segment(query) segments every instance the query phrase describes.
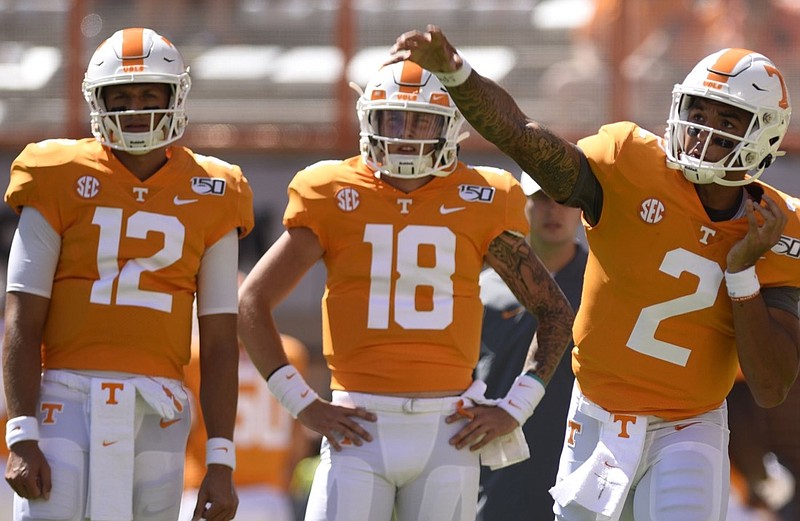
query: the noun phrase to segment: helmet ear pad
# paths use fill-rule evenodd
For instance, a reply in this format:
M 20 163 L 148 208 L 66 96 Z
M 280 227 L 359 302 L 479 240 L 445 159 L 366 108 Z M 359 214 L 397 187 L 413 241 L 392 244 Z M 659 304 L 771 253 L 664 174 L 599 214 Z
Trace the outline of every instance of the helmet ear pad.
M 672 102 L 665 139 L 668 166 L 682 170 L 687 179 L 698 184 L 715 183 L 730 186 L 737 186 L 750 183 L 759 177 L 777 158 L 785 153 L 778 149 L 788 129 L 791 113 L 789 96 L 782 74 L 768 58 L 751 50 L 731 48 L 719 51 L 708 56 L 699 62 L 681 83 L 674 86 L 672 97 Z M 744 135 L 740 137 L 734 135 L 736 144 L 731 153 L 721 160 L 714 162 L 706 160 L 703 154 L 700 158 L 692 157 L 683 149 L 684 138 L 689 128 L 695 125 L 687 120 L 690 103 L 693 98 L 702 98 L 732 106 L 752 114 L 752 119 Z M 743 179 L 726 179 L 727 174 L 734 172 L 741 172 L 737 177 L 745 175 Z M 722 129 L 703 129 L 723 136 Z
M 89 61 L 82 86 L 84 97 L 90 107 L 91 129 L 93 134 L 101 143 L 112 148 L 135 154 L 142 154 L 167 145 L 182 137 L 188 121 L 185 111 L 185 103 L 191 87 L 191 79 L 180 53 L 171 42 L 154 31 L 146 28 L 128 28 L 116 32 L 99 46 Z M 123 113 L 127 116 L 146 114 L 152 118 L 149 132 L 123 133 L 119 118 L 120 112 L 109 112 L 103 97 L 104 88 L 115 85 L 150 84 L 167 84 L 172 90 L 167 108 L 154 110 L 127 110 Z
M 364 162 L 381 175 L 403 178 L 417 178 L 432 175 L 442 176 L 449 175 L 457 166 L 457 143 L 464 120 L 446 89 L 434 75 L 411 62 L 405 61 L 384 66 L 369 82 L 357 102 L 356 109 L 360 124 L 360 148 Z M 431 121 L 442 122 L 436 135 L 403 135 L 382 129 L 377 117 L 378 111 L 392 111 L 396 113 L 405 113 L 410 119 L 411 113 L 424 114 Z M 400 148 L 415 150 L 410 153 L 389 152 Z M 402 120 L 402 114 L 394 114 Z

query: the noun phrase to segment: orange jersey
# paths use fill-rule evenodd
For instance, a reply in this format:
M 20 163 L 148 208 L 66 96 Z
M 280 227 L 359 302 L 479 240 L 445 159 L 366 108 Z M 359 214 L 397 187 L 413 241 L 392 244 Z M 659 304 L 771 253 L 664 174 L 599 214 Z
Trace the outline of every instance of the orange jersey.
M 61 247 L 43 339 L 44 366 L 48 368 L 119 371 L 182 379 L 182 367 L 189 361 L 192 312 L 198 270 L 204 251 L 235 227 L 244 236 L 253 226 L 252 193 L 239 168 L 214 158 L 201 156 L 179 147 L 168 148 L 169 160 L 158 172 L 144 182 L 137 179 L 109 151 L 93 139 L 78 140 L 51 140 L 28 145 L 13 163 L 5 201 L 18 212 L 26 205 L 37 209 L 61 237 Z
M 591 251 L 586 269 L 583 298 L 574 327 L 573 365 L 582 391 L 593 401 L 613 412 L 656 415 L 666 419 L 680 419 L 718 407 L 731 388 L 738 369 L 731 304 L 724 281 L 727 252 L 744 236 L 748 228 L 747 217 L 712 223 L 696 194 L 695 185 L 685 180 L 681 172 L 666 167 L 663 140 L 627 122 L 603 127 L 597 135 L 582 139 L 579 143 L 604 191 L 601 221 L 586 232 Z M 749 188 L 763 191 L 776 201 L 789 219 L 781 241 L 756 264 L 761 287 L 800 286 L 800 201 L 757 181 Z
M 297 439 L 296 422 L 274 397 L 269 390 L 265 381 L 242 349 L 240 353 L 238 403 L 234 438 L 236 446 L 236 469 L 233 475 L 236 485 L 265 484 L 281 490 L 288 491 L 294 463 L 294 445 L 305 441 Z M 185 472 L 185 488 L 199 488 L 205 473 L 205 445 L 207 437 L 200 408 L 195 406 L 192 429 L 189 436 Z M 306 372 L 309 357 L 307 348 L 299 340 L 287 335 L 281 335 L 284 350 L 288 359 L 302 374 Z M 195 397 L 199 397 L 200 383 L 200 368 L 199 353 L 193 348 L 192 359 L 186 371 L 186 382 Z
M 472 381 L 472 371 L 478 359 L 482 316 L 478 279 L 490 242 L 505 230 L 527 235 L 528 225 L 524 213 L 525 197 L 517 181 L 506 171 L 460 164 L 450 176 L 433 178 L 428 184 L 410 193 L 399 191 L 375 177 L 358 156 L 344 161 L 321 162 L 298 173 L 289 186 L 289 203 L 284 216 L 285 227 L 310 227 L 323 245 L 328 277 L 322 303 L 323 321 L 323 351 L 332 373 L 332 389 L 380 393 L 465 389 Z

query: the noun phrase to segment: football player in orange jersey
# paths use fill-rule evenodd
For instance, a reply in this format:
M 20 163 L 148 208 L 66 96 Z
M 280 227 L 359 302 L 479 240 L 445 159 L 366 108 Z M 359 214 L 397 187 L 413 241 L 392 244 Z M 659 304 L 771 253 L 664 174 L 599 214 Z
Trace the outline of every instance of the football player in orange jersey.
M 253 227 L 252 192 L 238 167 L 172 144 L 182 136 L 187 122 L 184 107 L 191 82 L 182 57 L 171 42 L 148 28 L 128 28 L 112 34 L 91 57 L 82 87 L 90 108 L 93 139 L 50 140 L 28 145 L 14 161 L 5 201 L 21 215 L 9 258 L 3 363 L 8 411 L 6 442 L 11 449 L 5 477 L 16 492 L 15 521 L 100 519 L 112 521 L 177 519 L 180 505 L 185 448 L 190 425 L 188 398 L 182 384 L 183 368 L 189 361 L 193 302 L 197 297 L 202 369 L 201 402 L 210 439 L 207 448 L 207 467 L 193 519 L 232 520 L 238 505 L 231 474 L 235 465 L 233 439 L 237 393 L 238 346 L 236 338 L 238 239 Z
M 312 438 L 307 430 L 287 412 L 269 391 L 265 383 L 245 352 L 241 349 L 239 364 L 239 391 L 236 427 L 236 451 L 237 467 L 234 477 L 239 503 L 236 515 L 236 521 L 292 521 L 296 519 L 290 491 L 290 482 L 295 466 L 300 459 L 308 455 L 312 445 Z M 187 448 L 187 457 L 184 481 L 185 489 L 180 521 L 191 520 L 205 468 L 205 445 L 207 438 L 202 421 L 202 414 L 198 412 L 193 418 Z M 302 374 L 306 374 L 309 361 L 308 348 L 296 338 L 282 334 L 281 339 L 288 359 Z M 192 359 L 186 370 L 186 385 L 196 397 L 199 391 L 200 375 L 199 353 L 193 343 Z
M 757 402 L 766 408 L 782 402 L 798 373 L 800 334 L 797 303 L 800 296 L 800 201 L 756 179 L 781 154 L 779 148 L 788 126 L 791 111 L 785 81 L 776 66 L 762 54 L 742 49 L 724 49 L 701 60 L 675 89 L 665 137 L 659 137 L 629 122 L 610 124 L 574 145 L 525 115 L 503 88 L 474 71 L 435 25 L 423 31 L 410 31 L 397 38 L 389 63 L 409 59 L 437 73 L 470 124 L 526 170 L 557 202 L 582 207 L 589 250 L 582 302 L 575 321 L 573 359 L 576 382 L 557 482 L 552 489 L 556 519 L 574 521 L 602 519 L 671 520 L 724 520 L 729 476 L 726 398 L 737 372 L 737 358 Z
M 528 457 L 520 426 L 531 415 L 568 344 L 573 313 L 561 291 L 526 242 L 525 196 L 510 172 L 484 167 L 472 167 L 458 161 L 457 150 L 463 120 L 446 90 L 434 76 L 409 62 L 383 68 L 370 81 L 356 103 L 361 126 L 361 155 L 344 160 L 319 162 L 298 173 L 290 184 L 284 223 L 287 229 L 250 272 L 240 291 L 239 333 L 251 357 L 279 401 L 306 426 L 324 435 L 321 458 L 312 486 L 305 520 L 389 521 L 394 512 L 398 520 L 474 520 L 480 463 L 499 467 Z M 478 359 L 482 314 L 478 278 L 485 261 L 494 267 L 518 298 L 541 322 L 523 371 L 505 398 L 496 403 L 484 400 L 482 382 L 473 383 L 472 372 Z M 285 359 L 271 312 L 320 258 L 327 264 L 327 280 L 323 303 L 323 351 L 331 372 L 332 403 L 319 398 Z

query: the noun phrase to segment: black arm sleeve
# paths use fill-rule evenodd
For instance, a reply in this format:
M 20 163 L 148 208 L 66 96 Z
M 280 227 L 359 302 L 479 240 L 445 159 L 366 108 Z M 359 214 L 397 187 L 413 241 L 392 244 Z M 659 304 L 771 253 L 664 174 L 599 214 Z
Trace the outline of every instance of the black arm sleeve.
M 769 287 L 760 289 L 765 302 L 768 307 L 781 309 L 793 314 L 796 317 L 800 317 L 800 310 L 797 303 L 800 302 L 800 288 L 794 287 Z
M 603 194 L 602 187 L 592 171 L 588 161 L 582 151 L 578 150 L 580 158 L 580 168 L 578 178 L 572 193 L 565 201 L 556 201 L 561 204 L 572 207 L 578 207 L 582 209 L 586 221 L 591 225 L 596 225 L 599 221 L 601 216 L 603 201 Z

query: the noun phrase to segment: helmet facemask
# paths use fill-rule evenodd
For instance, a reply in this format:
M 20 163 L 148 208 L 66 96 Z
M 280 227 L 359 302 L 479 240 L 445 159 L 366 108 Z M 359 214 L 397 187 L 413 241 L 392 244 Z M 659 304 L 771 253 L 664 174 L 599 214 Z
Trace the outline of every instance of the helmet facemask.
M 742 172 L 749 173 L 759 168 L 759 165 L 754 163 L 758 157 L 758 136 L 759 122 L 755 114 L 747 112 L 749 120 L 746 130 L 742 136 L 695 122 L 690 119 L 689 113 L 694 100 L 692 95 L 682 95 L 681 101 L 673 106 L 680 107 L 677 117 L 670 116 L 668 121 L 670 133 L 674 134 L 669 141 L 673 148 L 670 155 L 678 157 L 685 176 L 691 181 L 698 184 L 716 183 L 731 186 L 752 183 L 752 178 L 747 178 L 744 182 L 725 179 L 727 172 Z M 708 159 L 708 149 L 715 144 L 718 149 L 729 150 L 729 152 L 716 161 Z M 691 150 L 686 149 L 688 138 L 698 138 L 699 140 Z M 761 161 L 767 163 L 760 168 L 761 172 L 772 161 L 772 155 Z M 693 154 L 695 147 L 701 147 L 698 156 Z
M 185 111 L 185 102 L 191 86 L 191 80 L 180 54 L 171 43 L 150 29 L 135 28 L 119 31 L 101 45 L 91 59 L 83 84 L 84 96 L 90 108 L 91 130 L 96 139 L 108 147 L 134 154 L 142 154 L 167 145 L 182 137 L 188 121 Z M 172 94 L 166 108 L 114 111 L 108 111 L 102 91 L 109 86 L 131 84 L 167 84 Z M 123 118 L 144 116 L 150 117 L 149 131 L 141 132 L 123 132 Z M 131 40 L 138 45 L 131 46 Z
M 672 168 L 679 169 L 689 181 L 698 184 L 714 183 L 727 186 L 741 186 L 755 181 L 775 159 L 785 153 L 778 149 L 788 127 L 791 111 L 783 77 L 765 56 L 742 49 L 727 49 L 707 57 L 698 64 L 682 83 L 674 87 L 666 137 L 667 164 Z M 694 103 L 701 99 L 724 104 L 746 112 L 750 120 L 741 136 L 691 121 L 690 112 Z M 688 137 L 697 137 L 701 133 L 704 137 L 698 145 L 702 147 L 699 157 L 684 147 Z M 708 160 L 706 153 L 712 144 L 730 151 L 717 161 Z M 726 179 L 727 173 L 744 172 L 743 179 Z
M 365 149 L 368 163 L 381 173 L 396 177 L 415 178 L 430 175 L 446 176 L 455 168 L 457 150 L 454 143 L 449 143 L 445 137 L 448 125 L 452 124 L 445 115 L 428 112 L 405 110 L 381 110 L 371 111 L 368 117 L 371 130 L 369 134 L 369 146 Z
M 357 103 L 357 111 L 360 122 L 360 146 L 363 159 L 378 175 L 409 179 L 425 177 L 430 175 L 445 176 L 453 172 L 457 165 L 458 142 L 465 137 L 457 135 L 464 121 L 446 90 L 433 75 L 410 62 L 400 62 L 383 68 L 362 93 Z

